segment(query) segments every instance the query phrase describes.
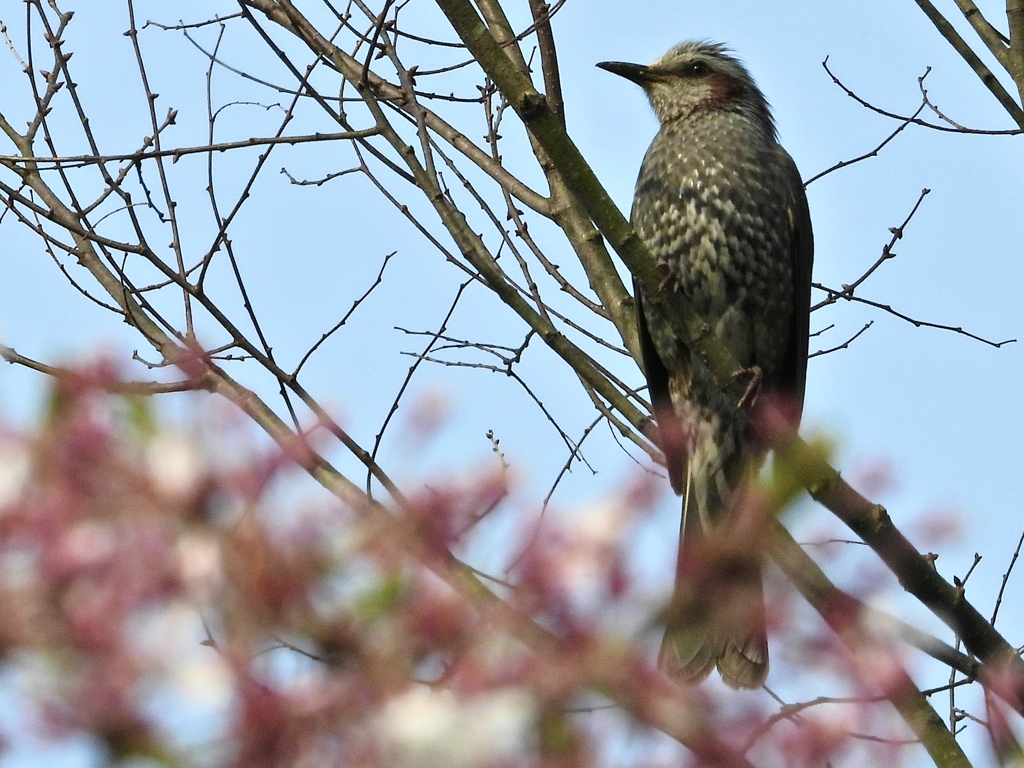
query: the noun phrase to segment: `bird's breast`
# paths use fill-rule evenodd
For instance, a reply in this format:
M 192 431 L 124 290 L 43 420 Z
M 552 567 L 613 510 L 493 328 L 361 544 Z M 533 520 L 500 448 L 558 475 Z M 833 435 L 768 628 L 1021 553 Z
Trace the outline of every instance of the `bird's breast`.
M 715 332 L 742 365 L 760 365 L 769 376 L 781 365 L 792 319 L 793 290 L 791 230 L 787 213 L 788 183 L 776 144 L 753 126 L 727 120 L 705 121 L 700 125 L 665 126 L 647 153 L 638 181 L 633 212 L 633 225 L 667 275 L 663 288 L 678 293 L 710 322 Z

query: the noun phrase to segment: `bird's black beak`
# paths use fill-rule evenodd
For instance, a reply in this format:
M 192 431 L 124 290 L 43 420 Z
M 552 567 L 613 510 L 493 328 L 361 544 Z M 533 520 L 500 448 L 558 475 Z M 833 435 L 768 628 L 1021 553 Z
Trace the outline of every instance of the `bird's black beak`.
M 653 75 L 651 68 L 645 65 L 636 64 L 624 62 L 600 62 L 595 66 L 623 77 L 641 86 L 649 83 Z

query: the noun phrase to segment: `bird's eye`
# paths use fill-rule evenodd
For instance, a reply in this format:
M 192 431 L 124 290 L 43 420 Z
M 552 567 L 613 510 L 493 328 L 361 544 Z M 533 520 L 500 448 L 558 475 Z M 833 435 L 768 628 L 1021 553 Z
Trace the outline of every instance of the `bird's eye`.
M 682 74 L 685 76 L 696 77 L 704 76 L 710 73 L 710 68 L 706 62 L 697 60 L 688 63 L 684 66 Z

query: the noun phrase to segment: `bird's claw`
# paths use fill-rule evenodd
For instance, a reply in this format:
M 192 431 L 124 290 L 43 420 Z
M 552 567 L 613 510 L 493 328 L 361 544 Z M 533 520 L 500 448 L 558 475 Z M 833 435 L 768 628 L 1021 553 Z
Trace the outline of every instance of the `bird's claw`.
M 733 374 L 733 378 L 738 380 L 742 378 L 747 378 L 747 383 L 744 392 L 738 402 L 737 407 L 742 410 L 749 410 L 756 404 L 760 391 L 763 378 L 763 372 L 760 366 L 754 365 L 742 369 Z
M 674 292 L 678 290 L 679 286 L 679 276 L 676 270 L 673 269 L 672 265 L 665 263 L 658 264 L 658 271 L 662 273 L 662 278 L 658 286 L 658 292 L 662 293 L 668 288 Z

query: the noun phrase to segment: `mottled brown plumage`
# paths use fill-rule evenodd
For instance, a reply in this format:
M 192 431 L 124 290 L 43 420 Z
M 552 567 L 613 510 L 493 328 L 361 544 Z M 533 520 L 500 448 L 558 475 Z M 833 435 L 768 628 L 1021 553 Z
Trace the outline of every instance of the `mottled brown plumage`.
M 611 62 L 598 65 L 643 87 L 662 126 L 643 161 L 635 193 L 631 222 L 665 274 L 660 293 L 693 305 L 746 373 L 757 382 L 760 392 L 782 393 L 800 410 L 807 362 L 812 230 L 802 183 L 794 162 L 779 144 L 767 102 L 745 68 L 720 45 L 701 42 L 679 44 L 649 66 Z M 717 665 L 724 681 L 735 687 L 759 687 L 767 675 L 768 665 L 759 556 L 725 567 L 729 587 L 717 590 L 694 578 L 692 566 L 708 556 L 707 542 L 718 532 L 728 533 L 739 490 L 760 467 L 764 453 L 748 436 L 747 409 L 717 387 L 712 375 L 673 327 L 645 307 L 644 292 L 637 287 L 637 307 L 644 368 L 672 487 L 685 497 L 676 588 L 660 656 L 661 667 L 676 679 L 698 683 Z M 701 608 L 701 600 L 727 600 L 730 604 Z

